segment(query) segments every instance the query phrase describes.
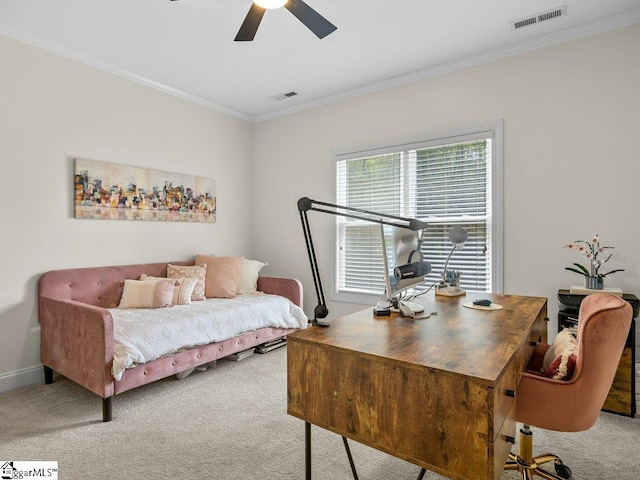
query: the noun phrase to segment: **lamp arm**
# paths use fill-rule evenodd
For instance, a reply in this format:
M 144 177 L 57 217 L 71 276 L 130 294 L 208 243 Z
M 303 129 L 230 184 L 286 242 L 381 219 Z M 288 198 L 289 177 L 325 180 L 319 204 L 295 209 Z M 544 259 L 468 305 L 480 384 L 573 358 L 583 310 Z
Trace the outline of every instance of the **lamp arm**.
M 298 200 L 297 205 L 299 212 L 308 255 L 318 302 L 314 310 L 314 318 L 311 324 L 323 326 L 329 326 L 329 324 L 318 320 L 326 317 L 329 313 L 325 300 L 324 293 L 307 214 L 308 211 L 315 211 L 349 218 L 353 218 L 386 225 L 410 229 L 414 231 L 423 230 L 428 226 L 427 222 L 412 218 L 386 214 L 309 199 L 308 197 L 303 197 Z M 313 205 L 318 205 L 329 208 L 318 208 Z
M 443 271 L 442 272 L 442 276 L 445 280 L 446 282 L 446 279 L 448 263 L 453 253 L 456 249 L 456 246 L 454 245 L 449 254 L 444 265 Z
M 424 230 L 428 225 L 428 223 L 414 218 L 406 217 L 383 213 L 375 212 L 357 208 L 344 206 L 310 199 L 307 197 L 303 197 L 298 200 L 298 210 L 302 212 L 311 210 L 334 215 L 368 221 L 374 223 L 405 228 L 415 231 Z M 313 206 L 318 205 L 335 209 L 330 210 Z M 346 213 L 348 212 L 356 212 L 354 213 Z
M 314 318 L 312 322 L 313 324 L 317 324 L 317 319 L 325 318 L 329 313 L 326 305 L 323 288 L 315 252 L 308 219 L 306 211 L 300 211 L 300 217 L 310 264 L 318 303 L 314 309 Z

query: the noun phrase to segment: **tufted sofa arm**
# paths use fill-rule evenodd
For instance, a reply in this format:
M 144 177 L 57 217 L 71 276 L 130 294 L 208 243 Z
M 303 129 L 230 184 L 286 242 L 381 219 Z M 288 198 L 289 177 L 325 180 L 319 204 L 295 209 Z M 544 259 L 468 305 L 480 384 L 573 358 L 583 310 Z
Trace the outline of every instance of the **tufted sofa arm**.
M 113 396 L 114 382 L 111 372 L 113 353 L 113 320 L 111 314 L 106 309 L 72 300 L 54 298 L 42 296 L 39 299 L 39 316 L 41 327 L 41 358 L 43 364 L 89 389 L 103 398 Z
M 264 277 L 258 277 L 258 290 L 270 294 L 276 294 L 287 298 L 302 309 L 303 307 L 303 286 L 299 280 L 290 278 Z

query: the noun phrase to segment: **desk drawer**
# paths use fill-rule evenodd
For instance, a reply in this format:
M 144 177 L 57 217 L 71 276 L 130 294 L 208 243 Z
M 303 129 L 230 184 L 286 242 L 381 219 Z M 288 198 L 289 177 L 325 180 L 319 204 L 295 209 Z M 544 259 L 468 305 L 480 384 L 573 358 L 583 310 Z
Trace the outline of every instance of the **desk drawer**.
M 495 441 L 489 445 L 489 458 L 493 458 L 493 472 L 489 472 L 488 478 L 500 479 L 509 453 L 513 447 L 513 443 L 509 440 L 515 440 L 516 432 L 516 428 L 515 411 L 516 407 L 514 402 L 505 420 L 498 432 Z
M 547 339 L 547 323 L 546 314 L 541 313 L 533 324 L 525 342 L 518 351 L 518 364 L 517 381 L 519 382 L 522 372 L 526 367 L 537 344 L 540 343 L 546 343 Z
M 495 441 L 501 427 L 505 422 L 515 405 L 515 395 L 517 382 L 518 364 L 517 358 L 514 358 L 508 366 L 494 391 L 494 411 L 493 420 L 494 432 L 493 440 Z

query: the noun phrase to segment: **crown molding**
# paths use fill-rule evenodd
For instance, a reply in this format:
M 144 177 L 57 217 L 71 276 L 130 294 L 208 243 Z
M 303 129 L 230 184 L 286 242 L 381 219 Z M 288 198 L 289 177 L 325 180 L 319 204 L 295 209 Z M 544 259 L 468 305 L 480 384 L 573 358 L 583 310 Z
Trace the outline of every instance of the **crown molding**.
M 535 38 L 485 52 L 387 79 L 382 81 L 364 85 L 335 94 L 322 97 L 290 107 L 267 112 L 253 116 L 251 122 L 256 123 L 295 113 L 325 105 L 338 102 L 359 96 L 418 81 L 470 67 L 499 60 L 538 49 L 610 31 L 635 24 L 640 22 L 640 8 L 627 12 L 544 35 Z
M 7 29 L 0 30 L 1 34 L 19 41 L 98 69 L 133 81 L 194 103 L 251 123 L 257 123 L 333 103 L 398 86 L 419 81 L 435 76 L 494 61 L 546 47 L 602 33 L 638 23 L 640 23 L 640 8 L 599 20 L 568 28 L 542 36 L 460 59 L 397 76 L 378 82 L 364 85 L 338 93 L 318 98 L 289 107 L 251 115 L 212 100 L 192 94 L 114 66 L 29 37 Z
M 192 94 L 123 69 L 117 67 L 71 51 L 42 41 L 33 39 L 28 36 L 5 28 L 0 30 L 0 34 L 18 41 L 83 64 L 117 76 L 119 76 L 191 102 L 245 121 L 251 122 L 253 117 L 250 115 L 209 99 Z

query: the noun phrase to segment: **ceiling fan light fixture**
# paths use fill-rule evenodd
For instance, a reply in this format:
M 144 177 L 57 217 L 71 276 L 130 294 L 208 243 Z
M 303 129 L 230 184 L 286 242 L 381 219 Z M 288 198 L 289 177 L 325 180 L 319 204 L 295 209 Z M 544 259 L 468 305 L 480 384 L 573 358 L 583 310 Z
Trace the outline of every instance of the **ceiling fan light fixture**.
M 265 9 L 275 9 L 283 7 L 287 2 L 289 0 L 254 0 L 254 3 L 260 7 L 264 8 Z
M 243 22 L 238 33 L 234 39 L 237 42 L 244 42 L 253 41 L 263 17 L 268 9 L 273 9 L 284 7 L 310 30 L 320 39 L 325 37 L 338 28 L 308 5 L 302 0 L 253 0 L 250 9 Z

